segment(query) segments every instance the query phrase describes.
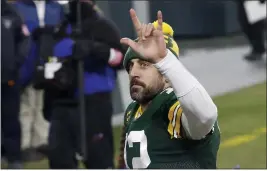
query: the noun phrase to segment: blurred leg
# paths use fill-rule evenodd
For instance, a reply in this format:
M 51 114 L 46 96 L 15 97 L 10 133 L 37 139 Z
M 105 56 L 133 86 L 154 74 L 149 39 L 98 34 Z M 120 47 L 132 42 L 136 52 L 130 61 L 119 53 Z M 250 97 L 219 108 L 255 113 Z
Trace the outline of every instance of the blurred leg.
M 62 106 L 58 106 L 53 109 L 50 125 L 49 137 L 48 140 L 49 150 L 48 154 L 49 164 L 50 169 L 75 169 L 77 168 L 76 151 L 74 143 L 76 137 L 72 137 L 71 133 L 73 128 L 72 128 L 70 123 L 74 121 L 71 120 L 71 114 L 69 114 L 73 111 L 67 107 Z M 74 117 L 78 117 L 77 113 Z
M 113 137 L 111 121 L 112 113 L 111 93 L 96 93 L 98 94 L 91 95 L 86 97 L 86 103 L 85 101 L 86 106 L 87 124 L 87 149 L 88 159 L 84 163 L 87 169 L 103 169 L 114 168 L 114 164 L 113 162 L 114 156 Z
M 2 142 L 4 146 L 5 150 L 5 155 L 9 163 L 10 164 L 14 163 L 14 164 L 21 161 L 21 127 L 19 119 L 20 103 L 20 92 L 19 88 L 16 84 L 12 87 L 5 85 L 2 84 L 1 89 L 1 115 L 2 113 L 1 123 L 3 138 Z
M 264 21 L 260 21 L 256 23 L 252 24 L 249 23 L 247 17 L 243 3 L 243 2 L 238 1 L 238 6 L 239 20 L 242 30 L 247 38 L 248 42 L 249 41 L 251 48 L 251 53 L 245 56 L 245 59 L 250 60 L 254 60 L 261 59 L 265 51 L 264 32 Z
M 256 53 L 263 54 L 265 51 L 264 33 L 264 21 L 262 20 L 252 25 L 251 26 L 252 38 L 253 42 L 252 47 L 253 45 L 253 51 Z
M 32 91 L 34 91 L 35 97 L 34 101 L 35 105 L 33 116 L 33 118 L 32 142 L 33 147 L 38 147 L 42 145 L 47 144 L 48 133 L 49 125 L 48 127 L 48 122 L 44 119 L 43 114 L 43 91 L 41 90 L 36 90 L 32 88 Z
M 31 136 L 31 127 L 33 120 L 33 105 L 32 103 L 35 98 L 35 94 L 32 92 L 30 87 L 26 87 L 21 97 L 21 104 L 20 117 L 22 133 L 22 149 L 30 148 Z

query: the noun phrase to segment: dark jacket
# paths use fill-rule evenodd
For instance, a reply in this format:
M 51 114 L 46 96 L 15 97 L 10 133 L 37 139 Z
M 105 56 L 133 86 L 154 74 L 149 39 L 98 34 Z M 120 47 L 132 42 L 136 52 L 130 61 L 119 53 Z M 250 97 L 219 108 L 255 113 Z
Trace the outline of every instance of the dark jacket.
M 39 21 L 36 7 L 33 1 L 31 0 L 21 0 L 16 2 L 15 1 L 14 6 L 18 11 L 25 21 L 26 24 L 31 33 L 37 28 L 39 27 Z M 24 87 L 28 85 L 32 81 L 35 68 L 36 61 L 39 57 L 39 53 L 37 43 L 31 39 L 31 47 L 27 59 L 24 63 L 21 69 L 20 74 L 20 81 L 21 83 Z M 45 15 L 45 25 L 55 25 L 59 24 L 62 20 L 64 16 L 62 7 L 56 2 L 52 0 L 46 0 Z
M 11 80 L 16 81 L 17 81 L 19 73 L 19 69 L 24 61 L 26 57 L 28 52 L 29 38 L 29 34 L 26 28 L 24 27 L 23 26 L 23 22 L 19 15 L 13 7 L 9 4 L 7 4 L 5 0 L 1 0 L 1 56 L 1 83 L 5 83 Z
M 115 69 L 108 64 L 110 53 L 110 49 L 113 48 L 118 50 L 124 53 L 124 50 L 120 43 L 120 35 L 118 30 L 116 26 L 112 22 L 101 16 L 99 16 L 95 10 L 93 10 L 92 6 L 86 3 L 82 3 L 81 7 L 82 7 L 81 11 L 82 25 L 81 35 L 78 37 L 73 36 L 67 40 L 64 39 L 55 46 L 53 55 L 59 57 L 59 58 L 69 56 L 71 55 L 65 53 L 76 53 L 72 56 L 83 56 L 85 63 L 85 72 L 84 76 L 85 88 L 85 94 L 91 94 L 101 92 L 111 92 L 115 85 L 116 77 L 116 73 Z M 76 6 L 76 1 L 71 1 L 70 4 L 70 13 L 67 17 L 67 19 L 59 30 L 64 30 L 68 34 L 74 34 L 73 30 L 75 30 L 77 25 Z M 75 46 L 75 52 L 68 52 L 66 47 L 74 48 L 72 47 Z M 61 50 L 61 48 L 66 50 Z
M 60 40 L 54 48 L 54 56 L 62 58 L 73 56 L 75 57 L 82 56 L 84 60 L 84 85 L 85 89 L 84 91 L 86 95 L 89 95 L 97 93 L 108 92 L 106 93 L 112 92 L 115 86 L 116 78 L 116 68 L 111 67 L 108 63 L 109 58 L 110 54 L 110 48 L 113 48 L 125 53 L 125 49 L 121 46 L 120 41 L 120 35 L 118 30 L 114 23 L 99 15 L 89 5 L 88 7 L 86 3 L 82 4 L 82 32 L 80 36 L 76 37 L 73 33 L 77 25 L 76 6 L 75 2 L 70 3 L 70 11 L 71 11 L 67 17 L 66 21 L 63 22 L 59 30 L 61 36 Z M 51 108 L 54 102 L 63 101 L 64 98 L 69 96 L 68 92 L 63 93 L 50 90 L 45 92 L 44 110 L 45 118 L 49 120 L 51 112 Z M 75 92 L 73 98 L 75 101 L 75 97 Z
M 92 7 L 92 6 L 86 3 L 81 3 L 82 33 L 81 40 L 83 40 L 84 44 L 77 41 L 78 45 L 80 43 L 79 47 L 90 47 L 89 51 L 90 51 L 85 59 L 85 75 L 84 79 L 85 85 L 85 93 L 90 94 L 100 92 L 110 92 L 114 89 L 116 80 L 116 73 L 115 68 L 111 67 L 108 63 L 109 58 L 110 54 L 110 48 L 116 49 L 124 53 L 124 50 L 120 43 L 120 34 L 118 29 L 114 23 L 104 17 L 99 15 Z M 77 9 L 76 5 L 77 1 L 73 1 L 69 3 L 70 5 L 70 14 L 68 18 L 69 23 L 74 27 L 76 26 L 77 22 Z M 84 49 L 77 49 L 77 51 L 84 51 Z M 93 38 L 93 40 L 90 44 L 90 42 Z M 85 42 L 89 40 L 87 44 Z

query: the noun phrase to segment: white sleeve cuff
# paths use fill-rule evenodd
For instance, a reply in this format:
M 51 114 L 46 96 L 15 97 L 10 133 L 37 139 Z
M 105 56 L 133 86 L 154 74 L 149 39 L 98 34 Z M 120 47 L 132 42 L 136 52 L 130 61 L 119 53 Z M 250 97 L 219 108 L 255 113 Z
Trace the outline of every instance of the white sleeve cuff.
M 153 65 L 170 81 L 177 97 L 181 97 L 185 95 L 191 91 L 197 84 L 199 84 L 195 77 L 190 73 L 170 50 L 168 50 L 168 52 L 165 58 L 164 58 L 159 62 Z

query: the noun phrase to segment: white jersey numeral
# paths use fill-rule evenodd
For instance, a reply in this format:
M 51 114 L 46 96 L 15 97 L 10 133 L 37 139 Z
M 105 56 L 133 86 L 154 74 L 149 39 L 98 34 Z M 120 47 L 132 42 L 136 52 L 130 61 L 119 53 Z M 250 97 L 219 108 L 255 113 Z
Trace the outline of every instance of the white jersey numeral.
M 147 149 L 147 138 L 145 134 L 144 130 L 140 131 L 132 131 L 127 135 L 126 136 L 125 146 L 124 151 L 124 157 L 126 165 L 129 169 L 129 167 L 127 163 L 127 154 L 126 147 L 128 143 L 129 148 L 133 148 L 134 143 L 140 143 L 140 157 L 133 157 L 132 160 L 132 165 L 133 169 L 144 169 L 148 167 L 151 162 Z

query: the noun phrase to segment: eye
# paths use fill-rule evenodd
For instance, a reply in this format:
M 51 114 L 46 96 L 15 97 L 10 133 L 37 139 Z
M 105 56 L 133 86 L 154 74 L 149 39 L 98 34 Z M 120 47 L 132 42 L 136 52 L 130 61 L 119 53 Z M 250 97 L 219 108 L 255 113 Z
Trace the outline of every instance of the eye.
M 145 68 L 149 66 L 149 64 L 145 62 L 141 62 L 143 63 L 140 63 L 141 68 Z

